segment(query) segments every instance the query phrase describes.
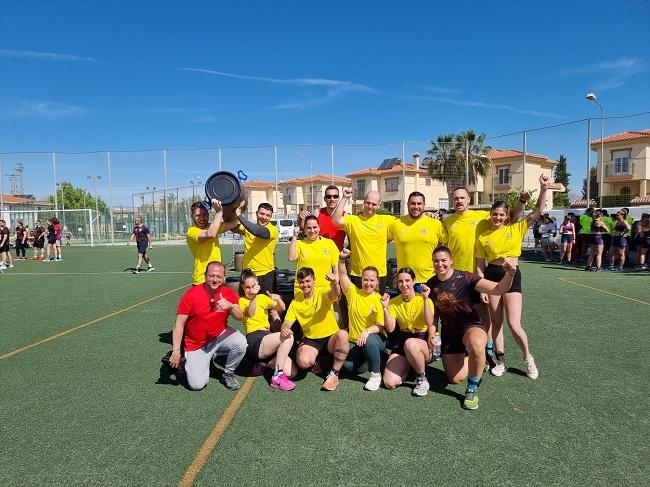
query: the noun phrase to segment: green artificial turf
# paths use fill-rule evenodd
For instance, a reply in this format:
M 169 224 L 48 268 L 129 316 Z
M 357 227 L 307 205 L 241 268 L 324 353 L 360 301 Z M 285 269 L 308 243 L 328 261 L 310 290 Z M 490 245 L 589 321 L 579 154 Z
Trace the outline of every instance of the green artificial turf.
M 650 304 L 650 273 L 598 274 L 537 262 L 522 262 L 525 307 L 523 322 L 541 374 L 537 382 L 527 378 L 519 351 L 506 330 L 506 359 L 510 371 L 500 378 L 484 375 L 478 412 L 460 408 L 464 385 L 446 386 L 439 361 L 426 369 L 432 388 L 427 398 L 411 397 L 412 382 L 395 390 L 363 391 L 364 378 L 343 379 L 336 392 L 320 392 L 321 378 L 308 374 L 290 394 L 272 390 L 260 376 L 195 482 L 201 485 L 644 485 L 649 474 L 647 433 L 650 429 L 645 398 L 650 370 L 645 354 L 649 347 L 647 329 Z M 2 392 L 0 399 L 0 485 L 132 485 L 175 486 L 235 395 L 213 379 L 205 390 L 195 393 L 160 375 L 160 358 L 169 348 L 169 335 L 181 289 L 0 361 Z M 125 247 L 65 248 L 63 263 L 18 262 L 15 269 L 0 276 L 0 287 L 4 312 L 0 332 L 0 355 L 190 283 L 191 259 L 186 247 L 158 245 L 151 253 L 157 271 L 135 275 L 123 270 L 134 265 L 135 249 Z M 278 267 L 287 267 L 286 244 L 277 248 Z M 638 300 L 632 301 L 579 286 L 575 282 Z M 223 259 L 229 262 L 232 249 L 226 245 Z

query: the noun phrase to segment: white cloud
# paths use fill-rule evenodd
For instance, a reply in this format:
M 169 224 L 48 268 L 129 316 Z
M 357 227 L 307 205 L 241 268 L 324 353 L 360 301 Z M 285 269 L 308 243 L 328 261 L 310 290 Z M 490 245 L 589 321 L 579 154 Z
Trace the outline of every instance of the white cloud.
M 475 107 L 479 108 L 503 110 L 521 114 L 539 117 L 553 118 L 560 119 L 564 118 L 562 115 L 550 112 L 543 112 L 534 110 L 518 108 L 507 104 L 496 104 L 470 100 L 460 100 L 443 97 L 434 97 L 414 95 L 401 95 L 400 98 L 415 100 L 445 103 L 465 107 Z
M 623 86 L 627 83 L 629 78 L 644 70 L 643 63 L 637 58 L 632 58 L 624 57 L 616 60 L 602 61 L 597 63 L 565 69 L 561 71 L 561 74 L 567 76 L 588 76 L 594 90 L 605 91 Z
M 460 93 L 460 90 L 456 89 L 437 86 L 431 85 L 424 85 L 422 86 L 415 86 L 415 88 L 441 94 L 449 95 L 456 94 Z
M 5 109 L 5 114 L 10 118 L 42 118 L 55 119 L 69 117 L 82 116 L 90 113 L 87 109 L 73 105 L 67 105 L 62 103 L 35 101 L 24 101 L 16 104 Z
M 90 57 L 85 57 L 69 54 L 54 53 L 37 51 L 13 50 L 0 49 L 0 57 L 15 59 L 27 59 L 53 61 L 71 61 L 94 62 L 98 62 L 97 59 Z

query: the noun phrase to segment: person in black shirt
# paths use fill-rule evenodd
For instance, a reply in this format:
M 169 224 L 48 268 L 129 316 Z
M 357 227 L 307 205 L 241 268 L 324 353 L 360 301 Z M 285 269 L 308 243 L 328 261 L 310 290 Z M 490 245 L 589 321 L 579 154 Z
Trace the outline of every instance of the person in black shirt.
M 450 383 L 459 384 L 467 378 L 468 384 L 463 406 L 466 409 L 478 409 L 477 387 L 480 383 L 485 363 L 485 351 L 487 340 L 487 329 L 474 308 L 470 295 L 471 291 L 495 295 L 505 294 L 510 289 L 517 267 L 517 258 L 506 258 L 504 264 L 505 274 L 498 283 L 484 279 L 473 273 L 454 269 L 451 252 L 447 246 L 438 246 L 433 253 L 433 263 L 436 274 L 426 283 L 430 290 L 430 296 L 434 303 L 434 327 L 430 327 L 428 333 L 429 348 L 434 349 L 435 326 L 439 319 L 441 324 L 442 358 L 444 371 Z
M 154 268 L 147 254 L 147 247 L 153 248 L 151 236 L 148 228 L 143 223 L 141 217 L 135 217 L 135 226 L 131 235 L 127 243 L 127 247 L 135 239 L 138 251 L 137 263 L 135 269 L 132 271 L 135 275 L 139 273 L 141 269 L 142 259 L 146 262 L 148 266 L 147 272 L 153 271 Z

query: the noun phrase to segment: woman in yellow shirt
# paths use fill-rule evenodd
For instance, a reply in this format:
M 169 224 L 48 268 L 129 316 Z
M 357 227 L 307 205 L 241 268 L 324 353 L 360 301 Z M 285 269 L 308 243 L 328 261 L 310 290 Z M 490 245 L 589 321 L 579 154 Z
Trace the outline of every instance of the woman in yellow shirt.
M 266 366 L 274 368 L 274 373 L 270 383 L 271 388 L 287 391 L 294 389 L 295 385 L 290 379 L 296 372 L 289 354 L 294 342 L 294 336 L 283 337 L 280 332 L 270 333 L 269 312 L 273 310 L 280 312 L 285 311 L 285 305 L 280 296 L 269 292 L 259 295 L 260 287 L 257 276 L 248 268 L 241 273 L 239 305 L 243 313 L 243 318 L 248 346 L 246 353 L 252 361 L 257 362 L 252 371 L 256 375 L 261 375 Z
M 475 252 L 476 273 L 488 280 L 498 283 L 505 273 L 503 266 L 506 258 L 511 257 L 518 258 L 521 254 L 521 243 L 529 227 L 540 215 L 545 203 L 549 182 L 548 177 L 542 174 L 539 179 L 540 189 L 536 205 L 532 212 L 522 220 L 512 223 L 508 221 L 509 211 L 508 205 L 502 201 L 498 201 L 493 204 L 490 214 L 491 226 L 477 238 Z M 502 376 L 506 369 L 504 358 L 504 342 L 502 328 L 504 311 L 512 334 L 523 355 L 526 367 L 526 375 L 532 379 L 538 378 L 538 371 L 533 357 L 530 352 L 527 335 L 521 324 L 522 302 L 521 274 L 518 267 L 510 290 L 503 296 L 489 295 L 489 304 L 492 327 L 492 334 L 496 349 L 496 365 L 489 370 L 496 377 Z
M 420 291 L 417 295 L 414 287 L 416 283 L 416 274 L 410 267 L 398 269 L 397 276 L 397 285 L 401 294 L 391 299 L 388 294 L 384 294 L 381 300 L 384 316 L 384 325 L 387 332 L 393 332 L 397 325 L 398 329 L 398 340 L 389 357 L 383 375 L 384 384 L 389 389 L 393 389 L 402 384 L 407 377 L 412 367 L 416 374 L 416 383 L 411 395 L 418 396 L 426 396 L 429 389 L 429 384 L 425 374 L 426 364 L 432 362 L 432 352 L 427 343 L 427 334 L 435 335 L 433 305 L 429 298 L 430 288 L 424 284 L 420 284 Z
M 381 382 L 380 364 L 381 360 L 381 351 L 385 348 L 386 340 L 384 328 L 384 316 L 380 296 L 377 291 L 379 286 L 379 272 L 377 268 L 370 266 L 363 269 L 361 280 L 362 285 L 361 289 L 357 288 L 348 277 L 345 262 L 351 253 L 349 249 L 343 249 L 340 253 L 338 268 L 340 286 L 348 302 L 348 315 L 349 351 L 344 367 L 350 373 L 358 372 L 363 362 L 367 362 L 370 376 L 364 387 L 367 391 L 374 391 L 380 388 Z
M 294 235 L 291 241 L 288 251 L 288 260 L 291 262 L 296 262 L 296 269 L 300 269 L 306 267 L 313 269 L 316 279 L 315 286 L 318 288 L 329 288 L 331 283 L 324 277 L 329 273 L 333 273 L 336 277 L 339 252 L 334 241 L 326 238 L 320 237 L 320 227 L 317 216 L 309 215 L 304 219 L 304 230 L 306 238 L 302 240 L 298 240 L 299 227 L 294 227 Z M 296 279 L 294 286 L 294 293 L 300 290 Z

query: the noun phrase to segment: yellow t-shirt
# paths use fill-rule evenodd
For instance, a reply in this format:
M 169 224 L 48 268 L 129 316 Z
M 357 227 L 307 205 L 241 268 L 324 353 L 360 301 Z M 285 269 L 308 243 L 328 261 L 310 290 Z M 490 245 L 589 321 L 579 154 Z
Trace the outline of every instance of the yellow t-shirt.
M 529 227 L 527 217 L 517 222 L 507 225 L 495 230 L 488 229 L 479 236 L 476 243 L 475 258 L 486 258 L 489 263 L 499 258 L 514 257 L 519 257 L 521 254 L 521 243 Z
M 425 300 L 422 295 L 417 294 L 409 301 L 404 301 L 401 294 L 389 300 L 389 305 L 388 312 L 396 319 L 396 323 L 400 330 L 407 333 L 418 333 L 426 331 L 427 327 L 424 316 L 424 310 Z M 430 299 L 426 299 L 426 306 L 433 311 L 433 304 Z
M 439 220 L 425 216 L 415 219 L 408 214 L 393 221 L 389 227 L 388 238 L 393 240 L 396 248 L 398 268 L 409 267 L 415 271 L 417 282 L 425 282 L 435 274 L 433 266 L 432 251 L 439 245 L 447 242 L 447 231 Z
M 204 231 L 195 225 L 188 228 L 186 236 L 186 242 L 194 258 L 192 277 L 192 282 L 194 285 L 203 283 L 205 280 L 205 271 L 208 263 L 212 261 L 221 261 L 221 252 L 218 237 L 203 239 L 199 239 L 199 235 Z M 219 233 L 222 233 L 224 224 L 220 224 Z
M 453 214 L 445 219 L 443 223 L 448 233 L 448 246 L 452 252 L 453 267 L 458 270 L 473 272 L 475 268 L 474 253 L 475 246 L 478 235 L 489 228 L 489 212 L 481 210 L 468 210 L 464 215 L 460 216 Z
M 298 257 L 296 263 L 296 271 L 303 267 L 309 267 L 313 269 L 315 274 L 315 286 L 322 288 L 330 288 L 330 283 L 325 278 L 326 274 L 332 272 L 338 264 L 339 251 L 334 241 L 320 236 L 318 240 L 313 241 L 308 239 L 298 240 L 296 244 L 296 249 Z M 299 289 L 297 279 L 294 284 L 294 292 Z
M 249 317 L 246 313 L 251 301 L 245 297 L 239 297 L 239 306 L 243 313 L 242 321 L 245 327 L 245 333 L 249 334 L 256 331 L 263 330 L 269 330 L 270 328 L 268 317 L 268 311 L 274 308 L 276 302 L 265 294 L 257 294 L 256 301 L 255 312 L 253 316 Z
M 292 323 L 298 320 L 306 338 L 315 339 L 328 337 L 336 333 L 339 329 L 333 310 L 333 302 L 328 298 L 329 289 L 319 288 L 314 288 L 312 298 L 307 300 L 302 292 L 298 293 L 290 304 L 285 317 L 285 321 Z
M 379 294 L 377 293 L 366 295 L 352 283 L 345 295 L 348 302 L 349 330 L 349 340 L 355 342 L 361 333 L 370 326 L 379 324 L 383 326 L 384 322 L 383 311 Z
M 256 275 L 261 276 L 267 274 L 275 269 L 274 256 L 275 249 L 279 232 L 277 228 L 270 222 L 263 226 L 270 230 L 270 239 L 265 239 L 255 236 L 243 227 L 241 227 L 244 231 L 244 251 L 243 267 L 251 269 Z
M 364 268 L 368 266 L 375 266 L 379 271 L 379 277 L 386 276 L 387 272 L 386 261 L 386 257 L 388 237 L 388 227 L 395 218 L 390 215 L 379 215 L 375 214 L 369 218 L 363 216 L 351 215 L 344 216 L 344 229 L 348 236 L 351 252 L 351 275 L 357 276 L 361 276 Z

